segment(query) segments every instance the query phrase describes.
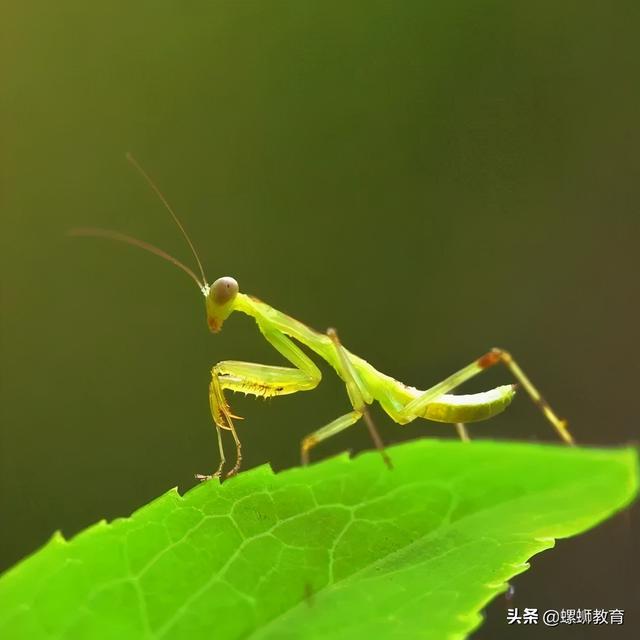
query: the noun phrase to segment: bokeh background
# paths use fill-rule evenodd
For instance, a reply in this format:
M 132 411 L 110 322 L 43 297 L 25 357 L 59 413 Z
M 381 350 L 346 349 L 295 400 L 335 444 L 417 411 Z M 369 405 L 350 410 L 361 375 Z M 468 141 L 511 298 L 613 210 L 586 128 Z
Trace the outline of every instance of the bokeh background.
M 424 389 L 495 345 L 511 349 L 584 445 L 621 445 L 637 438 L 640 200 L 638 112 L 639 11 L 636 2 L 386 1 L 161 1 L 91 3 L 66 0 L 7 4 L 2 19 L 1 193 L 2 245 L 0 568 L 4 569 L 45 542 L 56 528 L 69 535 L 102 518 L 122 517 L 174 485 L 184 490 L 218 463 L 207 399 L 210 366 L 224 358 L 280 363 L 247 317 L 232 316 L 219 336 L 208 334 L 201 295 L 182 272 L 142 252 L 106 241 L 65 237 L 68 227 L 93 225 L 119 229 L 157 244 L 191 265 L 193 261 L 166 212 L 123 158 L 131 149 L 164 190 L 199 247 L 209 278 L 233 274 L 243 289 L 319 329 L 336 325 L 346 345 L 385 372 Z M 627 623 L 610 637 L 629 637 L 638 620 L 637 509 L 533 559 L 533 570 L 517 578 L 512 603 L 499 599 L 487 610 L 488 622 L 475 637 L 536 637 L 542 630 L 505 627 L 505 607 L 626 608 Z M 300 437 L 347 410 L 345 390 L 325 366 L 323 384 L 316 391 L 266 402 L 234 397 L 248 468 L 267 462 L 279 470 L 298 463 Z M 554 442 L 554 433 L 522 395 L 504 416 L 472 427 L 473 436 Z M 451 437 L 453 429 L 421 421 L 400 429 L 376 411 L 386 442 L 425 436 Z M 317 449 L 316 457 L 370 447 L 365 428 L 357 427 Z M 466 387 L 478 391 L 508 380 L 506 371 L 492 371 Z M 565 627 L 555 633 L 564 637 L 604 637 L 602 629 Z

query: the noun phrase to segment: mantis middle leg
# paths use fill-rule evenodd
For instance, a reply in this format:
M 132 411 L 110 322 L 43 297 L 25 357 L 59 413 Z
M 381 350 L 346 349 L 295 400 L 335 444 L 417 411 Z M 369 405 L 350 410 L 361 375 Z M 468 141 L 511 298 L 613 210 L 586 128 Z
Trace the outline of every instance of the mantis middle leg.
M 331 328 L 327 330 L 327 334 L 333 343 L 338 356 L 337 367 L 339 375 L 345 383 L 350 401 L 354 410 L 336 419 L 305 437 L 301 444 L 301 458 L 302 464 L 307 464 L 309 460 L 309 451 L 320 442 L 338 433 L 352 425 L 363 417 L 374 443 L 381 454 L 386 465 L 392 469 L 391 461 L 386 453 L 383 442 L 369 413 L 367 405 L 372 402 L 373 398 L 353 367 L 339 339 L 336 330 Z
M 232 413 L 224 395 L 224 390 L 239 392 L 250 393 L 258 397 L 270 397 L 294 393 L 315 388 L 321 380 L 321 372 L 309 357 L 290 339 L 279 330 L 259 325 L 264 337 L 296 368 L 237 361 L 223 361 L 215 365 L 211 371 L 212 377 L 209 389 L 209 399 L 212 416 L 216 427 L 220 457 L 220 465 L 213 475 L 197 475 L 198 480 L 204 480 L 221 475 L 225 462 L 225 457 L 222 440 L 222 430 L 231 431 L 236 447 L 236 461 L 233 468 L 227 473 L 226 478 L 238 473 L 242 460 L 242 447 L 233 420 L 239 418 Z

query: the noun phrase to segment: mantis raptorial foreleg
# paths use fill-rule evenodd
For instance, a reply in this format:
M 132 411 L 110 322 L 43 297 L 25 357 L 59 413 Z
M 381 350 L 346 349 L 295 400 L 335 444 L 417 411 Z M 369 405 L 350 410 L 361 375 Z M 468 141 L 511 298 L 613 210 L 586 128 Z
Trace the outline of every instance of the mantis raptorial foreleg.
M 336 369 L 346 386 L 348 395 L 354 411 L 344 415 L 306 436 L 301 443 L 301 458 L 303 464 L 307 464 L 309 459 L 309 451 L 320 442 L 336 434 L 354 424 L 361 418 L 364 419 L 373 441 L 376 447 L 381 454 L 386 465 L 392 469 L 391 461 L 386 453 L 383 442 L 370 415 L 367 404 L 373 402 L 373 397 L 361 380 L 347 356 L 347 352 L 341 344 L 335 329 L 327 329 L 327 335 L 331 340 L 338 356 Z
M 263 335 L 295 368 L 236 361 L 223 361 L 213 366 L 209 394 L 210 408 L 217 431 L 221 462 L 214 476 L 220 476 L 225 463 L 225 456 L 222 443 L 221 430 L 231 431 L 236 447 L 236 461 L 233 468 L 228 472 L 226 477 L 234 475 L 238 472 L 242 459 L 242 447 L 233 422 L 233 418 L 240 418 L 232 413 L 224 395 L 224 390 L 249 393 L 259 397 L 270 397 L 294 393 L 315 388 L 321 380 L 321 373 L 317 367 L 292 340 L 278 330 L 271 328 L 267 329 L 260 325 Z M 197 474 L 198 480 L 205 480 L 213 476 Z
M 447 393 L 488 368 L 500 363 L 506 365 L 507 367 L 564 441 L 569 444 L 575 444 L 573 439 L 567 428 L 566 421 L 559 418 L 529 379 L 508 352 L 498 348 L 494 348 L 483 356 L 424 392 L 408 403 L 399 413 L 399 417 L 404 421 L 410 421 L 422 415 L 427 405 L 440 396 Z

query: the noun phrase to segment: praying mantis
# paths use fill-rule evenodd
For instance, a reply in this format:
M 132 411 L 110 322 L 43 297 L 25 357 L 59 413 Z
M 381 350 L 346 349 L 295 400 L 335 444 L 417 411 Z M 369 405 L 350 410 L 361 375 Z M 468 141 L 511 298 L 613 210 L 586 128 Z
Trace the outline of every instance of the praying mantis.
M 470 439 L 464 424 L 489 419 L 504 411 L 511 403 L 518 385 L 522 387 L 566 444 L 575 444 L 566 422 L 558 417 L 511 355 L 503 349 L 495 348 L 426 390 L 419 390 L 382 373 L 343 346 L 335 329 L 331 328 L 321 333 L 254 297 L 240 292 L 238 282 L 230 276 L 220 277 L 209 285 L 196 249 L 180 220 L 159 188 L 129 152 L 126 158 L 142 176 L 170 214 L 186 241 L 197 263 L 200 277 L 184 264 L 158 247 L 123 233 L 102 228 L 74 228 L 69 235 L 106 238 L 135 246 L 171 262 L 194 280 L 204 297 L 207 322 L 210 332 L 218 334 L 232 313 L 239 312 L 252 317 L 264 339 L 293 366 L 284 366 L 229 360 L 219 362 L 212 367 L 209 388 L 209 405 L 216 430 L 220 459 L 218 469 L 212 474 L 196 474 L 200 482 L 215 477 L 222 478 L 226 463 L 222 432 L 230 432 L 235 445 L 236 455 L 234 466 L 223 477 L 228 478 L 238 473 L 242 462 L 242 446 L 233 420 L 241 418 L 233 414 L 225 396 L 225 391 L 239 392 L 265 398 L 286 395 L 314 389 L 321 382 L 321 372 L 314 362 L 298 345 L 303 345 L 329 364 L 344 383 L 351 410 L 309 434 L 301 442 L 301 463 L 308 464 L 310 449 L 363 419 L 374 443 L 389 469 L 392 464 L 368 408 L 376 401 L 395 423 L 404 425 L 418 418 L 454 424 L 462 440 Z M 518 384 L 502 385 L 485 392 L 463 395 L 449 394 L 463 383 L 497 364 L 504 364 Z

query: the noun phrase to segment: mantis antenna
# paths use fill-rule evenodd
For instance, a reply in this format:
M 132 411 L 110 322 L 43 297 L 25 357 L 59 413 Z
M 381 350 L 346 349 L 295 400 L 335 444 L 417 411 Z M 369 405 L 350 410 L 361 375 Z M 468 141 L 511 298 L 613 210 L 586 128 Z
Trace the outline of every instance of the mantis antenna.
M 181 262 L 163 250 L 151 244 L 128 235 L 117 231 L 99 228 L 73 228 L 67 234 L 71 236 L 100 237 L 132 245 L 147 251 L 168 261 L 187 273 L 197 284 L 201 291 L 206 294 L 209 288 L 199 256 L 187 232 L 166 198 L 148 174 L 141 166 L 130 152 L 126 152 L 126 157 L 129 163 L 140 173 L 168 211 L 178 227 L 189 246 L 196 260 L 202 279 L 199 279 L 193 271 Z
M 86 227 L 88 228 L 74 228 L 69 230 L 68 235 L 76 237 L 101 237 L 132 245 L 147 251 L 162 258 L 175 265 L 189 275 L 203 292 L 206 290 L 207 285 L 203 284 L 191 269 L 169 254 L 161 249 L 144 241 L 117 231 L 99 228 Z
M 197 252 L 187 232 L 165 197 L 155 183 L 130 152 L 126 152 L 126 158 L 130 163 L 143 177 L 161 201 L 170 214 L 182 233 L 190 248 L 197 262 L 204 286 L 208 286 L 202 265 Z

